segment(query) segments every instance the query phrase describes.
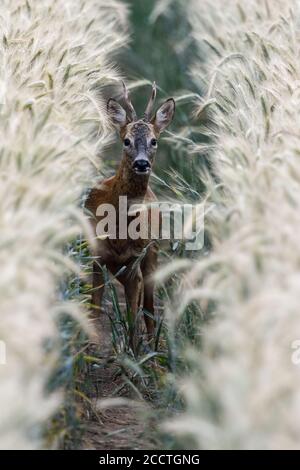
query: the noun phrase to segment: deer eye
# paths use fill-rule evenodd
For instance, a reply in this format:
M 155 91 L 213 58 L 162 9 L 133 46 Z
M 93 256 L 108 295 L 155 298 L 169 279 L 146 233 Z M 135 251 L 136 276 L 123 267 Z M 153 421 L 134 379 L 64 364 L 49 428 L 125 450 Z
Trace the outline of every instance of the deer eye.
M 158 146 L 157 145 L 157 140 L 154 138 L 152 138 L 151 141 L 151 145 L 154 147 Z
M 124 146 L 128 147 L 130 144 L 130 139 L 126 138 L 124 140 Z

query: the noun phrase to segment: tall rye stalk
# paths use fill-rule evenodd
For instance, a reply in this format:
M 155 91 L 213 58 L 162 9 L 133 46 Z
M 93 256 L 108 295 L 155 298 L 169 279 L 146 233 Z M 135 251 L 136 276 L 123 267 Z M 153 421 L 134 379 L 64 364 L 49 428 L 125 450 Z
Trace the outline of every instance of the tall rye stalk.
M 210 136 L 214 164 L 220 180 L 218 187 L 208 182 L 207 188 L 210 202 L 216 205 L 206 222 L 213 244 L 212 253 L 204 259 L 200 256 L 185 275 L 187 301 L 212 299 L 215 305 L 213 317 L 207 326 L 202 328 L 203 350 L 190 349 L 185 353 L 190 372 L 179 383 L 186 402 L 186 411 L 166 424 L 166 429 L 178 438 L 181 445 L 203 449 L 300 448 L 300 369 L 291 361 L 293 341 L 300 338 L 299 294 L 300 278 L 300 168 L 299 164 L 300 150 L 300 64 L 299 60 L 300 28 L 299 2 L 295 0 L 192 0 L 186 3 L 193 35 L 200 51 L 192 72 L 200 91 L 206 89 L 206 98 L 196 111 L 200 123 L 205 109 L 210 109 L 211 125 L 203 125 L 203 131 Z
M 61 312 L 68 312 L 80 318 L 83 314 L 77 303 L 58 302 L 58 284 L 65 274 L 76 268 L 63 253 L 63 246 L 84 228 L 83 216 L 77 206 L 82 191 L 89 184 L 99 164 L 95 154 L 107 144 L 107 122 L 95 93 L 96 88 L 118 78 L 118 74 L 110 64 L 112 54 L 126 41 L 127 7 L 119 1 L 91 0 L 2 0 L 0 7 L 1 42 L 0 49 L 0 219 L 1 234 L 0 247 L 1 280 L 0 287 L 0 337 L 2 349 L 6 345 L 6 365 L 0 365 L 0 447 L 5 449 L 14 448 L 36 448 L 42 445 L 41 434 L 42 425 L 58 407 L 62 396 L 46 394 L 45 387 L 55 359 L 55 353 L 47 353 L 47 344 L 57 338 L 55 321 Z

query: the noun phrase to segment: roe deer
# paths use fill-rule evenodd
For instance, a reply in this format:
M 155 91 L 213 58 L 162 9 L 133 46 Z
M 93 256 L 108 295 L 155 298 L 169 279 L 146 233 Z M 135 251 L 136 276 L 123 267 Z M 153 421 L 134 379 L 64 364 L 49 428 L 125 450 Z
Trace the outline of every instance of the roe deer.
M 115 100 L 110 98 L 107 103 L 108 114 L 113 124 L 118 130 L 123 143 L 123 155 L 116 175 L 101 182 L 99 186 L 92 189 L 88 196 L 85 206 L 93 215 L 92 221 L 94 233 L 99 220 L 96 209 L 103 204 L 112 204 L 118 214 L 119 196 L 127 196 L 128 202 L 149 203 L 157 200 L 149 185 L 149 178 L 157 148 L 157 141 L 161 132 L 169 125 L 173 118 L 175 110 L 175 103 L 173 98 L 169 98 L 163 103 L 152 117 L 152 110 L 156 95 L 156 86 L 153 82 L 151 95 L 143 119 L 138 119 L 125 84 L 123 82 L 125 109 Z M 155 325 L 154 320 L 154 287 L 153 274 L 157 266 L 158 247 L 156 242 L 140 238 L 135 240 L 128 238 L 124 239 L 118 238 L 112 240 L 109 236 L 105 239 L 96 238 L 96 247 L 93 253 L 96 259 L 93 264 L 93 284 L 92 303 L 94 313 L 100 310 L 104 283 L 102 266 L 105 266 L 124 286 L 126 299 L 134 321 L 141 301 L 143 287 L 143 303 L 145 324 L 149 338 L 153 335 Z M 134 333 L 131 333 L 130 344 L 134 346 Z M 126 223 L 128 228 L 130 217 L 126 215 Z

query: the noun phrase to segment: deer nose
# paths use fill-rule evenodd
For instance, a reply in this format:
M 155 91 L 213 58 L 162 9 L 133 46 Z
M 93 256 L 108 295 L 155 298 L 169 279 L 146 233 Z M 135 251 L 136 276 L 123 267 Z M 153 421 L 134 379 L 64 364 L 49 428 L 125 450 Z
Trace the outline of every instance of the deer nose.
M 140 159 L 135 160 L 133 167 L 135 171 L 143 173 L 147 172 L 150 168 L 150 164 L 148 160 L 139 158 Z

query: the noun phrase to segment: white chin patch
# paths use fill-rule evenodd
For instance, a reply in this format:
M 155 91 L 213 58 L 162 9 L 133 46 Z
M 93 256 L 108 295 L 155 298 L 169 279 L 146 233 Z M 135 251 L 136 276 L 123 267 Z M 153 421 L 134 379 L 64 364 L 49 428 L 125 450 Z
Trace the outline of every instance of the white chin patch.
M 150 169 L 148 169 L 144 171 L 136 170 L 134 170 L 137 175 L 146 175 L 150 173 Z

